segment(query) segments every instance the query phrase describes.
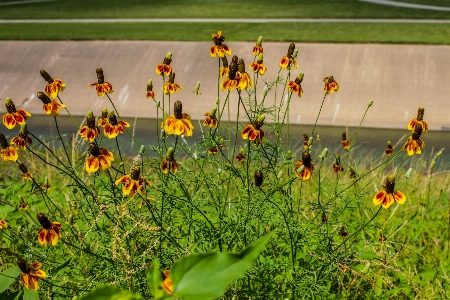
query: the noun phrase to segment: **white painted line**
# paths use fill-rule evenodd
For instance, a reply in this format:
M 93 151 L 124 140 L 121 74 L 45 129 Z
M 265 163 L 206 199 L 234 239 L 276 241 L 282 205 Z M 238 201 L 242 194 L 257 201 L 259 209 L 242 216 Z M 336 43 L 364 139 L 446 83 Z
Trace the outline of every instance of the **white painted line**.
M 301 118 L 301 115 L 298 115 L 297 119 L 297 123 L 299 123 Z
M 40 2 L 55 1 L 53 0 L 25 0 L 23 1 L 16 1 L 4 2 L 0 3 L 0 6 L 13 5 L 21 4 L 36 3 Z
M 385 5 L 400 7 L 409 8 L 426 10 L 445 11 L 450 11 L 450 7 L 435 6 L 429 5 L 416 4 L 400 2 L 387 0 L 361 0 L 359 1 Z
M 340 105 L 341 104 L 337 103 L 335 112 L 333 117 L 332 122 L 334 124 L 340 107 Z

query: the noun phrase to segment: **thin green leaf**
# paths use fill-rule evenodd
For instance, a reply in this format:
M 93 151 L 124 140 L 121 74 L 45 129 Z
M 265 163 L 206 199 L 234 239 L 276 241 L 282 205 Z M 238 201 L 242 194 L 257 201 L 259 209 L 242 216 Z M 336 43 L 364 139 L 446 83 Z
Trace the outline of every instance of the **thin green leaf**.
M 264 249 L 266 244 L 271 237 L 271 233 L 253 243 L 240 253 L 223 252 L 218 253 L 195 254 L 182 258 L 174 263 L 171 272 L 172 281 L 174 286 L 174 294 L 179 297 L 185 300 L 200 300 L 220 297 L 224 292 L 229 284 L 235 280 L 243 276 L 246 272 L 253 264 L 256 259 Z
M 21 271 L 18 266 L 14 266 L 0 273 L 0 293 L 2 293 L 9 288 L 9 287 L 16 279 L 19 275 L 20 275 Z
M 114 286 L 104 286 L 102 287 L 96 288 L 93 290 L 88 294 L 82 298 L 80 299 L 83 300 L 138 300 L 142 299 L 140 295 L 133 294 L 129 291 L 121 290 L 118 288 Z
M 69 264 L 72 260 L 72 258 L 67 259 L 64 263 L 59 266 L 55 268 L 51 271 L 52 276 L 54 276 L 60 271 L 69 265 Z

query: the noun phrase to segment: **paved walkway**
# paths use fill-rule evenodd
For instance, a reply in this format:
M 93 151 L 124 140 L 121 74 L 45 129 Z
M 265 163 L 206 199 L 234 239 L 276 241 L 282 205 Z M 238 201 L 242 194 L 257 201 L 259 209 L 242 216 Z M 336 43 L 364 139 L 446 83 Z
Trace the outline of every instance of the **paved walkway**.
M 24 4 L 40 2 L 55 1 L 53 0 L 24 0 L 22 1 L 14 1 L 4 2 L 0 3 L 0 6 L 15 5 L 20 4 Z
M 6 20 L 0 19 L 0 23 L 437 23 L 435 24 L 443 23 L 450 24 L 450 20 L 422 19 L 290 19 L 286 18 L 276 19 L 233 19 L 227 18 L 219 19 L 197 18 L 193 19 L 187 18 L 173 18 L 168 19 L 154 18 L 146 18 L 144 19 L 28 19 Z
M 378 4 L 385 5 L 401 7 L 417 9 L 429 10 L 444 11 L 450 11 L 450 7 L 445 7 L 428 5 L 418 4 L 400 2 L 387 0 L 360 0 L 360 1 Z

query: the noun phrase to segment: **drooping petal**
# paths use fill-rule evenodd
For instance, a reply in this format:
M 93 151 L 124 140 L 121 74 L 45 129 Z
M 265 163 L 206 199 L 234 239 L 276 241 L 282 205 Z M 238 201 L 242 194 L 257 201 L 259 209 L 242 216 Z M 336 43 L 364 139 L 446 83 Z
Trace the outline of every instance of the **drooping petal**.
M 394 198 L 396 202 L 400 204 L 404 204 L 406 201 L 406 197 L 402 192 L 398 191 L 394 191 Z
M 387 209 L 388 208 L 394 203 L 394 196 L 391 194 L 386 193 L 386 195 L 382 203 L 383 208 Z
M 382 191 L 377 192 L 373 199 L 373 203 L 374 205 L 378 205 L 382 203 L 383 202 L 386 195 L 386 193 L 383 189 Z
M 94 173 L 98 171 L 100 163 L 99 162 L 98 158 L 94 156 L 90 156 L 86 161 L 86 164 L 85 168 L 88 173 Z

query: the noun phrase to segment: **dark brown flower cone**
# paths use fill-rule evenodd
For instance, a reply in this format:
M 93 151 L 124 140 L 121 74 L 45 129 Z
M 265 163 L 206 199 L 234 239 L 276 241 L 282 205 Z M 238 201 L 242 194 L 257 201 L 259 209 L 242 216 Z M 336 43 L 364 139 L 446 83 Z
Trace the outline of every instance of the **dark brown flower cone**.
M 52 77 L 48 74 L 48 72 L 43 69 L 41 69 L 40 72 L 41 75 L 44 79 L 45 80 L 49 83 L 52 83 L 54 81 Z
M 51 223 L 50 221 L 45 214 L 41 213 L 38 213 L 37 216 L 37 218 L 39 222 L 44 229 L 50 229 L 51 227 Z
M 0 147 L 1 145 L 2 149 L 5 149 L 9 147 L 8 141 L 7 140 L 4 134 L 0 132 Z
M 346 132 L 343 132 L 342 135 L 342 140 L 346 140 L 347 138 Z
M 287 56 L 289 59 L 292 58 L 293 53 L 295 49 L 295 44 L 293 43 L 291 43 L 288 49 Z
M 170 65 L 170 64 L 172 60 L 171 58 L 165 57 L 163 61 L 163 64 Z
M 234 80 L 236 75 L 237 70 L 238 72 L 238 66 L 237 64 L 233 59 L 229 66 L 229 79 Z
M 9 113 L 11 114 L 16 112 L 16 108 L 14 104 L 11 100 L 8 101 L 9 98 L 8 97 L 6 103 L 5 101 L 5 106 L 8 112 Z
M 254 179 L 255 185 L 256 187 L 260 187 L 262 185 L 263 181 L 263 175 L 262 171 L 258 170 L 256 172 L 255 170 Z
M 238 71 L 241 73 L 245 73 L 245 64 L 243 59 L 241 57 L 238 61 Z
M 91 154 L 92 155 L 96 157 L 98 157 L 100 154 L 100 150 L 98 146 L 94 143 L 90 143 L 89 146 L 89 150 Z
M 21 259 L 19 258 L 17 262 L 17 264 L 19 268 L 23 273 L 28 274 L 31 270 L 26 260 Z
M 140 174 L 140 167 L 135 165 L 133 165 L 130 169 L 130 176 L 132 179 L 136 181 L 139 180 Z
M 305 167 L 306 168 L 311 166 L 311 157 L 309 152 L 308 151 L 304 151 L 302 154 L 302 162 Z
M 393 194 L 395 186 L 395 177 L 392 175 L 391 175 L 386 179 L 386 183 L 385 187 L 386 193 L 391 194 Z
M 416 120 L 418 121 L 422 121 L 423 120 L 424 112 L 424 108 L 420 107 L 419 107 L 417 116 Z
M 99 68 L 96 68 L 97 79 L 99 84 L 103 84 L 104 82 L 104 76 L 102 68 L 98 67 Z
M 413 138 L 411 139 L 417 140 L 419 139 L 422 133 L 423 129 L 421 124 L 419 122 L 415 127 L 415 129 L 411 137 Z
M 182 105 L 181 100 L 180 102 L 179 100 L 174 103 L 174 115 L 176 119 L 182 119 Z
M 51 99 L 48 96 L 41 92 L 39 92 L 38 91 L 37 96 L 44 104 L 48 104 L 51 103 Z
M 87 125 L 89 128 L 94 129 L 96 126 L 95 117 L 87 117 Z
M 228 60 L 226 56 L 224 56 L 222 57 L 221 58 L 222 61 L 223 67 L 228 68 Z
M 110 121 L 111 125 L 115 126 L 119 124 L 118 123 L 116 115 L 112 112 L 111 111 L 108 115 L 109 123 Z
M 308 142 L 309 141 L 309 137 L 307 133 L 306 132 L 303 134 L 304 140 L 304 141 Z
M 170 83 L 174 83 L 175 81 L 175 72 L 171 72 L 169 75 L 169 81 Z

